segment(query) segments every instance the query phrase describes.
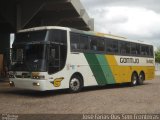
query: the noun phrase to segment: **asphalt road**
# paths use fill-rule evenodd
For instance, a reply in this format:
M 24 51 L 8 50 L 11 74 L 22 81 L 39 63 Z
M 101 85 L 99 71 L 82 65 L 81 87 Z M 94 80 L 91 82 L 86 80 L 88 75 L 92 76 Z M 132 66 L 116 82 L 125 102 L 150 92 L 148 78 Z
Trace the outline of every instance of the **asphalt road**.
M 126 113 L 124 114 L 135 113 L 139 114 L 141 113 L 145 114 L 146 113 L 160 113 L 160 77 L 156 77 L 156 79 L 151 81 L 146 81 L 144 85 L 134 87 L 130 87 L 126 85 L 114 85 L 103 87 L 93 87 L 85 88 L 82 92 L 74 94 L 67 93 L 67 90 L 54 91 L 44 92 L 38 92 L 25 90 L 21 90 L 9 87 L 7 83 L 0 82 L 0 113 L 23 114 L 46 114 L 44 113 L 51 114 L 72 114 L 101 113 L 106 113 L 111 114 Z

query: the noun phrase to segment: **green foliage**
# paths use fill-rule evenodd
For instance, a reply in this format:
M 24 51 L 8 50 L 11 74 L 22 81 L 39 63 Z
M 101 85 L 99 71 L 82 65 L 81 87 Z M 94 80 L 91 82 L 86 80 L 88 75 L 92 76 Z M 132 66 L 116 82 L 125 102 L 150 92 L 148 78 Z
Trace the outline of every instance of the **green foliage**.
M 160 63 L 160 46 L 155 53 L 155 61 L 158 63 Z

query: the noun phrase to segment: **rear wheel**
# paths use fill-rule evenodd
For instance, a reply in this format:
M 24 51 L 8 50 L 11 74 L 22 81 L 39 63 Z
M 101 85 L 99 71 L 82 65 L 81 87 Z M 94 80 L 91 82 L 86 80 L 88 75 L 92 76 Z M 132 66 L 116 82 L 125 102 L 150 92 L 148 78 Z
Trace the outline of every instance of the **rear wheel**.
M 145 78 L 144 73 L 140 73 L 138 81 L 138 85 L 143 85 Z
M 131 79 L 131 86 L 136 86 L 138 82 L 138 75 L 135 73 L 133 73 Z
M 69 86 L 70 91 L 73 93 L 75 93 L 79 92 L 82 88 L 82 79 L 78 76 L 73 76 L 70 81 Z

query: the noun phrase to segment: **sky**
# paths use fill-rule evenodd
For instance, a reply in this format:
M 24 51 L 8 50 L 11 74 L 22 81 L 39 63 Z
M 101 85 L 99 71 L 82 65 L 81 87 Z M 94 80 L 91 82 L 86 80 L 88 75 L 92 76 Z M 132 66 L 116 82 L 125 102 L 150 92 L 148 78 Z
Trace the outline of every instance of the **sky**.
M 95 31 L 106 33 L 109 33 L 125 37 L 132 40 L 138 40 L 149 43 L 153 44 L 156 47 L 160 47 L 160 0 L 81 0 L 82 3 L 87 11 L 87 12 L 91 18 L 94 18 L 95 26 Z

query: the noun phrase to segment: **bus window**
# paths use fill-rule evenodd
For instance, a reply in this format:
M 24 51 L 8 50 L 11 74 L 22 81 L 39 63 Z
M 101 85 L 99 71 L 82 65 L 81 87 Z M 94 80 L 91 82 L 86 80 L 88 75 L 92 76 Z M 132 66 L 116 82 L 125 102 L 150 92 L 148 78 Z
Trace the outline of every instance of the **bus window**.
M 80 35 L 75 33 L 71 33 L 70 39 L 71 39 L 70 43 L 71 41 L 71 51 L 76 51 L 80 49 L 79 43 Z
M 48 73 L 51 74 L 55 73 L 59 71 L 64 68 L 66 60 L 67 52 L 66 53 L 67 49 L 67 46 L 65 45 L 53 44 L 51 45 L 50 46 L 49 53 L 48 60 L 49 58 L 48 67 Z
M 91 40 L 90 44 L 91 50 L 96 51 L 98 50 L 97 41 L 98 40 L 94 37 L 92 37 Z
M 149 56 L 152 57 L 153 57 L 153 47 L 151 45 L 149 48 Z
M 80 37 L 80 49 L 83 51 L 85 51 L 89 49 L 89 41 L 88 36 L 82 35 Z
M 119 41 L 119 50 L 120 54 L 125 55 L 130 54 L 130 43 L 129 42 Z
M 58 72 L 60 68 L 60 62 L 59 64 L 60 54 L 60 48 L 59 47 L 61 46 L 57 45 L 51 45 L 49 52 L 49 56 L 47 57 L 49 57 L 48 68 L 48 73 L 51 74 Z
M 97 47 L 98 51 L 104 51 L 105 49 L 105 43 L 104 39 L 100 38 L 99 39 L 97 42 Z
M 106 40 L 106 49 L 107 53 L 111 53 L 116 54 L 118 53 L 118 41 L 117 40 L 107 39 Z
M 141 45 L 141 55 L 146 56 L 150 55 L 149 54 L 149 47 L 146 45 Z
M 139 55 L 140 53 L 140 45 L 136 43 L 131 43 L 131 54 L 134 55 Z
M 136 50 L 138 55 L 140 55 L 140 44 L 136 44 Z
M 92 37 L 91 40 L 90 44 L 91 50 L 96 51 L 103 52 L 105 49 L 105 43 L 104 39 L 103 39 L 99 37 Z

